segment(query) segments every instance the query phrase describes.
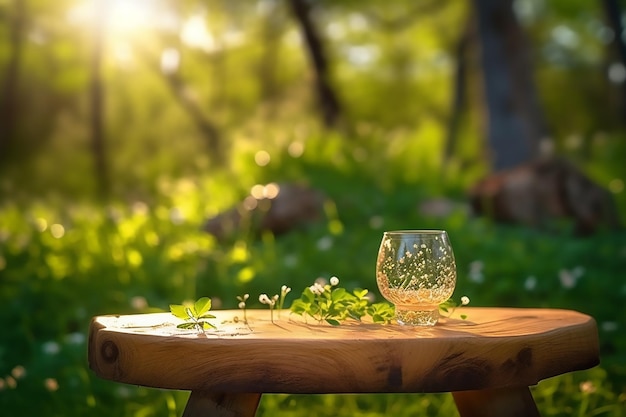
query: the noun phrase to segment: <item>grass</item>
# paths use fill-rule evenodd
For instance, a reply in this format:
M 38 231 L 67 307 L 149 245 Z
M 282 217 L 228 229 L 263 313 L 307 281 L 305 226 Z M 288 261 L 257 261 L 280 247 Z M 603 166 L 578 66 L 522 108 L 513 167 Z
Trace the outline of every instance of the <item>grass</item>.
M 418 203 L 429 196 L 447 195 L 462 203 L 462 188 L 472 180 L 452 168 L 434 164 L 413 167 L 413 161 L 394 144 L 394 159 L 365 147 L 354 157 L 353 148 L 332 137 L 312 140 L 303 156 L 295 159 L 280 151 L 270 149 L 274 162 L 265 168 L 243 163 L 251 155 L 248 149 L 240 152 L 234 171 L 157 180 L 157 192 L 141 199 L 121 200 L 103 206 L 92 202 L 44 197 L 5 198 L 0 205 L 0 311 L 0 408 L 9 415 L 180 416 L 188 394 L 119 384 L 99 379 L 86 367 L 87 328 L 92 315 L 167 311 L 170 304 L 205 296 L 214 297 L 213 309 L 238 307 L 236 296 L 250 292 L 248 307 L 254 308 L 259 293 L 277 293 L 283 283 L 293 288 L 285 306 L 317 277 L 338 276 L 345 288 L 364 287 L 376 292 L 373 274 L 375 255 L 383 230 L 406 228 L 439 228 L 448 230 L 455 252 L 459 277 L 455 296 L 469 295 L 473 306 L 504 306 L 570 308 L 592 315 L 598 321 L 602 363 L 596 368 L 548 379 L 532 389 L 542 416 L 626 416 L 626 284 L 623 271 L 626 264 L 626 234 L 619 232 L 603 232 L 588 238 L 572 238 L 566 226 L 553 233 L 500 225 L 468 215 L 461 204 L 450 215 L 440 218 L 425 217 L 418 209 Z M 277 238 L 268 234 L 254 239 L 245 232 L 230 244 L 220 244 L 200 229 L 205 218 L 233 204 L 251 184 L 278 179 L 306 179 L 314 186 L 325 191 L 334 204 L 328 219 Z M 450 394 L 408 395 L 275 395 L 263 396 L 258 415 L 308 416 L 457 415 Z M 4 181 L 5 195 L 18 187 L 17 182 Z M 594 167 L 599 176 L 608 175 L 610 167 Z

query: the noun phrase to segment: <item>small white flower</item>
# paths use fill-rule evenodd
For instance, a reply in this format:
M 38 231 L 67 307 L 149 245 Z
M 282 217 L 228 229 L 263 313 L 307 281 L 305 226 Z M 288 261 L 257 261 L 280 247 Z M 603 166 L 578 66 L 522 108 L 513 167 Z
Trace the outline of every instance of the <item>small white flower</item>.
M 470 301 L 469 297 L 465 296 L 462 296 L 461 299 L 461 305 L 467 305 L 471 302 Z
M 527 277 L 524 283 L 524 287 L 527 291 L 531 291 L 535 289 L 536 287 L 537 281 L 536 277 L 532 276 L 528 276 L 530 277 Z
M 53 341 L 49 341 L 44 343 L 42 347 L 45 354 L 50 355 L 55 355 L 59 353 L 60 352 L 60 348 L 59 344 Z
M 330 236 L 326 236 L 321 238 L 317 241 L 316 247 L 317 245 L 318 250 L 322 251 L 326 251 L 330 249 L 333 244 L 333 240 Z
M 259 299 L 259 301 L 263 304 L 269 304 L 270 302 L 270 300 L 267 294 L 260 294 Z
M 85 336 L 83 333 L 79 332 L 74 332 L 69 334 L 65 337 L 65 341 L 70 344 L 79 345 L 85 342 Z
M 246 305 L 245 302 L 240 302 L 238 305 L 239 308 L 241 309 L 245 309 Z
M 245 295 L 244 293 L 243 300 L 245 301 L 249 298 L 249 294 L 247 292 Z
M 279 295 L 277 294 L 273 296 L 272 299 L 272 304 L 279 299 Z
M 480 283 L 484 282 L 483 268 L 484 266 L 483 262 L 479 260 L 477 260 L 470 263 L 469 280 L 475 283 Z
M 321 295 L 325 291 L 324 287 L 320 284 L 316 282 L 311 286 L 309 287 L 311 291 L 314 295 Z
M 339 279 L 335 276 L 334 276 L 330 278 L 330 282 L 331 286 L 335 286 L 339 284 Z
M 562 287 L 566 289 L 570 289 L 576 286 L 577 281 L 579 277 L 571 273 L 573 272 L 563 269 L 559 271 L 559 279 Z
M 618 330 L 619 326 L 617 322 L 613 321 L 607 321 L 601 323 L 601 329 L 606 332 L 613 332 L 617 330 Z

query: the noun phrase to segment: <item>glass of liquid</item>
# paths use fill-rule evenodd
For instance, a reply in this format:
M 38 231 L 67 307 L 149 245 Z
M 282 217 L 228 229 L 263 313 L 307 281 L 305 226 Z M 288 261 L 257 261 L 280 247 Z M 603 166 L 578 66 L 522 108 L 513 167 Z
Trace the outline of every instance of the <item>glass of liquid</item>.
M 455 288 L 457 275 L 454 255 L 447 232 L 442 230 L 399 230 L 384 232 L 378 253 L 376 265 L 376 276 L 378 288 L 385 299 L 394 304 L 397 322 L 403 325 L 424 326 L 434 326 L 439 318 L 439 305 L 450 298 Z

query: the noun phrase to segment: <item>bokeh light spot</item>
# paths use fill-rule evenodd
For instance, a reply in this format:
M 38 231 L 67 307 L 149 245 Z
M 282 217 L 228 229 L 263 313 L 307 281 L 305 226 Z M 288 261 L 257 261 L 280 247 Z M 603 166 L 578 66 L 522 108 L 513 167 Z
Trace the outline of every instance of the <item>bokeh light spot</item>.
M 62 238 L 65 234 L 65 229 L 63 225 L 59 224 L 54 224 L 50 226 L 50 231 L 53 237 L 58 238 L 56 239 Z
M 257 165 L 262 167 L 268 165 L 271 159 L 270 155 L 267 151 L 263 150 L 259 151 L 255 154 L 255 162 Z

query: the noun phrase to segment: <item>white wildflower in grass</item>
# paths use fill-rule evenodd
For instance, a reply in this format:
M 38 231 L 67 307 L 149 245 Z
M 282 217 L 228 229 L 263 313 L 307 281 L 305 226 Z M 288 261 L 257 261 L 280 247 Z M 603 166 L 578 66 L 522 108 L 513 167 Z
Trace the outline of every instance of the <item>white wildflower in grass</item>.
M 524 287 L 527 291 L 531 291 L 535 289 L 536 287 L 537 281 L 536 277 L 532 276 L 528 276 L 530 277 L 527 277 L 524 283 Z
M 571 289 L 575 287 L 579 276 L 566 269 L 561 269 L 559 272 L 559 280 L 562 287 L 566 289 Z
M 601 329 L 606 332 L 613 332 L 617 331 L 619 326 L 617 322 L 613 321 L 606 321 L 601 323 Z
M 78 345 L 84 344 L 86 340 L 85 334 L 80 332 L 74 332 L 65 336 L 64 341 L 69 344 Z
M 462 296 L 461 299 L 461 305 L 463 305 L 464 306 L 469 304 L 470 302 L 470 301 L 469 297 L 465 296 Z
M 339 279 L 335 276 L 334 276 L 330 278 L 330 282 L 331 286 L 337 286 L 339 283 Z
M 283 264 L 288 268 L 293 268 L 297 266 L 299 261 L 297 256 L 296 256 L 292 254 L 288 254 L 290 255 L 285 255 L 283 258 Z
M 55 355 L 59 353 L 60 351 L 60 347 L 58 343 L 53 341 L 48 341 L 43 344 L 42 349 L 43 347 L 43 352 L 48 355 Z
M 477 260 L 470 263 L 469 280 L 475 283 L 479 284 L 484 282 L 484 278 L 483 271 L 484 264 L 481 260 Z
M 321 238 L 317 241 L 317 245 L 318 250 L 322 251 L 326 251 L 330 249 L 333 245 L 333 241 L 331 237 L 330 236 L 326 236 Z

